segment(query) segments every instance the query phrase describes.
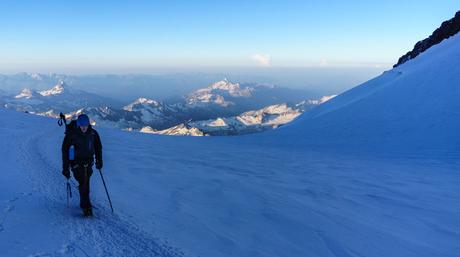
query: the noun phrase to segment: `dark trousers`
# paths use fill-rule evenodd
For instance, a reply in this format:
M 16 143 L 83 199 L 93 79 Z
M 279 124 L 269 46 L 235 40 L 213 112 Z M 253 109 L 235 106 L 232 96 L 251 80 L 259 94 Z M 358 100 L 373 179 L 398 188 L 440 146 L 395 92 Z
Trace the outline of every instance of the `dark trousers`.
M 92 207 L 89 195 L 90 191 L 90 178 L 93 172 L 92 168 L 92 164 L 76 164 L 72 169 L 72 171 L 76 180 L 77 180 L 79 184 L 80 206 L 82 209 L 86 209 Z

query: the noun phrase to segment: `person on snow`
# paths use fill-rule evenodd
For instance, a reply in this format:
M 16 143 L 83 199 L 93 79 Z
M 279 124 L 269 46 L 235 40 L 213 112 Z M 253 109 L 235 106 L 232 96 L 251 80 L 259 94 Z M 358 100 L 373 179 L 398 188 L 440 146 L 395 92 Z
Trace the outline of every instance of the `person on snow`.
M 94 163 L 94 156 L 96 161 L 95 163 L 96 169 L 102 169 L 103 165 L 102 156 L 102 145 L 99 135 L 96 130 L 91 127 L 89 117 L 85 114 L 80 114 L 76 122 L 76 129 L 71 133 L 66 133 L 62 146 L 62 153 L 63 169 L 62 174 L 68 179 L 70 179 L 70 169 L 72 170 L 74 177 L 79 182 L 80 207 L 81 207 L 85 216 L 92 216 L 92 207 L 89 195 L 90 191 L 90 178 L 93 172 L 92 167 Z M 72 145 L 73 147 L 73 156 L 69 156 L 69 151 Z

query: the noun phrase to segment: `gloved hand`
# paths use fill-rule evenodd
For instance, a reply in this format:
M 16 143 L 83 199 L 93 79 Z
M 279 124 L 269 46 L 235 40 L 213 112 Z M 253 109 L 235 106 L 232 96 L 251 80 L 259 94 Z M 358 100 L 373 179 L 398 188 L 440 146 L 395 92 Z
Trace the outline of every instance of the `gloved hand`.
M 95 163 L 96 169 L 100 169 L 98 170 L 102 169 L 103 165 L 103 161 L 101 160 L 96 160 L 96 165 Z
M 67 167 L 67 169 L 63 169 L 62 172 L 63 175 L 68 179 L 70 179 L 70 171 Z

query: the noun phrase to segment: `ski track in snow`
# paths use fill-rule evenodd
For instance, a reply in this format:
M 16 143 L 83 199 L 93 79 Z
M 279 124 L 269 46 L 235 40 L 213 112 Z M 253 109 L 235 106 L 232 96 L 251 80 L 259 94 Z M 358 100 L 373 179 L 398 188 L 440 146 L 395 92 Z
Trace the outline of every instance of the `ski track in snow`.
M 186 256 L 180 250 L 170 247 L 167 243 L 140 230 L 135 224 L 131 224 L 116 214 L 112 214 L 110 209 L 96 204 L 95 218 L 83 218 L 78 203 L 79 196 L 76 182 L 72 184 L 72 196 L 70 208 L 66 206 L 66 194 L 65 181 L 61 174 L 60 166 L 52 165 L 53 162 L 41 153 L 38 145 L 44 143 L 47 133 L 43 133 L 29 138 L 19 140 L 21 149 L 19 159 L 26 165 L 29 181 L 35 193 L 43 195 L 45 199 L 45 208 L 50 215 L 54 216 L 56 221 L 53 225 L 60 227 L 67 237 L 68 242 L 64 244 L 54 252 L 34 253 L 30 255 L 35 257 L 50 256 L 148 256 L 173 257 Z M 3 219 L 0 219 L 0 233 L 3 229 L 3 223 L 8 213 L 14 210 L 14 202 L 24 196 L 32 194 L 25 192 L 9 201 L 3 212 Z M 94 171 L 93 182 L 97 175 Z

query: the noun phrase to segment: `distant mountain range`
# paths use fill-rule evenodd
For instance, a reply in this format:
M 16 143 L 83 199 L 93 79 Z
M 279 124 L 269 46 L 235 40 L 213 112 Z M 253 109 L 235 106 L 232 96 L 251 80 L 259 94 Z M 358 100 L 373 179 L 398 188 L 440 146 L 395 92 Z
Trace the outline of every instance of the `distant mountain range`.
M 25 111 L 33 113 L 49 113 L 70 112 L 82 106 L 91 106 L 114 105 L 119 104 L 118 101 L 108 98 L 80 90 L 76 90 L 66 85 L 65 81 L 59 81 L 55 86 L 49 89 L 40 91 L 27 88 L 25 88 L 15 96 L 4 96 L 3 99 L 5 108 L 15 109 L 19 111 Z
M 317 100 L 304 100 L 292 90 L 271 85 L 234 83 L 224 79 L 208 86 L 194 91 L 177 100 L 165 102 L 141 97 L 126 105 L 110 98 L 74 89 L 61 80 L 52 88 L 41 90 L 33 90 L 29 88 L 25 88 L 16 94 L 10 95 L 3 94 L 2 105 L 7 108 L 49 117 L 58 117 L 60 111 L 70 117 L 74 117 L 82 113 L 88 114 L 96 125 L 101 126 L 152 133 L 178 135 L 233 135 L 251 133 L 277 127 L 291 121 L 300 114 L 325 101 L 328 97 Z M 124 106 L 119 108 L 115 106 Z
M 156 131 L 150 127 L 143 127 L 140 132 L 157 134 L 172 135 L 208 136 L 219 136 L 238 135 L 259 132 L 270 129 L 276 128 L 290 122 L 302 114 L 301 110 L 290 107 L 286 104 L 278 104 L 266 107 L 259 110 L 245 112 L 237 116 L 219 118 L 201 121 L 194 121 L 183 123 L 165 130 Z
M 30 73 L 19 73 L 15 74 L 0 74 L 0 88 L 9 94 L 16 94 L 21 90 L 25 88 L 35 89 L 36 91 L 40 91 L 48 89 L 56 84 L 60 81 L 65 81 L 66 84 L 72 88 L 115 99 L 127 103 L 139 97 L 144 97 L 153 99 L 166 100 L 170 98 L 179 98 L 204 85 L 209 85 L 216 81 L 221 80 L 227 74 L 211 74 L 199 73 L 185 74 L 177 73 L 160 75 L 138 74 L 121 74 L 79 75 Z M 319 97 L 325 94 L 330 94 L 330 90 L 322 90 L 290 89 L 290 94 L 304 99 L 310 97 Z M 284 84 L 276 79 L 270 79 L 263 76 L 257 76 L 253 78 L 228 74 L 227 75 L 233 77 L 233 81 L 262 81 L 266 84 Z M 291 87 L 297 88 L 302 87 L 301 82 L 296 83 L 296 85 Z M 287 81 L 285 85 L 290 85 L 291 81 Z M 243 83 L 245 87 L 251 83 Z M 115 106 L 114 107 L 121 108 L 121 106 Z M 287 92 L 286 87 L 283 91 Z
M 212 84 L 207 87 L 200 89 L 194 91 L 185 96 L 184 102 L 176 106 L 188 113 L 187 119 L 198 120 L 202 120 L 215 119 L 221 117 L 235 116 L 247 111 L 260 109 L 270 105 L 285 103 L 295 104 L 306 99 L 303 96 L 299 95 L 297 91 L 272 85 L 249 83 L 242 84 L 238 83 L 234 83 L 225 79 Z

